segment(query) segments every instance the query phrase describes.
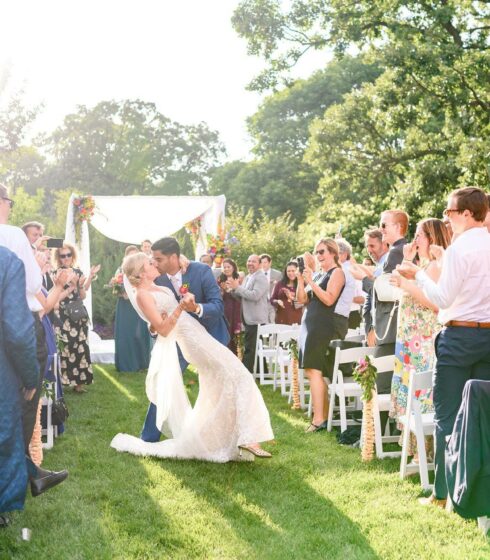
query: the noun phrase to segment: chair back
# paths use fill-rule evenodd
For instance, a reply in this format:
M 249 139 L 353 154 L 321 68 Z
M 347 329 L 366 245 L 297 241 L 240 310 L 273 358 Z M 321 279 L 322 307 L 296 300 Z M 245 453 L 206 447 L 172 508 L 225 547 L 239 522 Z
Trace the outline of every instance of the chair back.
M 433 379 L 433 371 L 434 370 L 430 369 L 423 372 L 417 373 L 413 371 L 410 374 L 409 381 L 408 394 L 410 395 L 417 391 L 426 390 L 431 389 L 433 384 L 432 377 Z
M 377 368 L 378 373 L 386 372 L 390 372 L 394 371 L 395 357 L 394 355 L 390 355 L 386 356 L 380 357 L 376 357 L 372 360 L 373 366 Z

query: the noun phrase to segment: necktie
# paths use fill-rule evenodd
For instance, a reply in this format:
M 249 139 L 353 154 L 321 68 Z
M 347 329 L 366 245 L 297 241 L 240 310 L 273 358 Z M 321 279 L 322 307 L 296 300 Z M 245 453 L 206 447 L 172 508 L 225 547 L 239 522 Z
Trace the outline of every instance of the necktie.
M 170 276 L 170 279 L 176 293 L 179 294 L 181 286 L 181 282 L 180 282 L 178 277 L 176 276 Z

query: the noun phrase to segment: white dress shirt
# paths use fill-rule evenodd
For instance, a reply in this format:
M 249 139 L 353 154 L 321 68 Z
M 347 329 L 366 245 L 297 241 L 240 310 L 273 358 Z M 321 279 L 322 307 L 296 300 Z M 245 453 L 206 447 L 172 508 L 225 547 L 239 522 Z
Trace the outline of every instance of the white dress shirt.
M 175 291 L 180 299 L 184 295 L 180 293 L 180 289 L 183 285 L 182 278 L 182 272 L 179 270 L 175 275 L 171 275 L 167 273 L 167 277 L 168 277 L 173 286 Z M 203 315 L 203 308 L 202 304 L 198 303 L 199 311 L 195 314 L 201 319 Z
M 42 277 L 41 270 L 34 256 L 32 248 L 25 234 L 22 229 L 14 226 L 4 224 L 0 224 L 0 246 L 4 246 L 8 248 L 20 258 L 24 264 L 26 280 L 26 296 L 28 307 L 33 313 L 43 309 L 41 303 L 37 300 L 36 295 L 41 292 L 42 284 Z
M 349 317 L 354 296 L 356 289 L 356 282 L 350 271 L 350 261 L 346 260 L 342 265 L 345 278 L 345 284 L 334 310 L 335 314 L 340 315 L 345 317 Z
M 465 321 L 490 322 L 490 235 L 485 227 L 476 227 L 463 232 L 446 251 L 444 257 L 440 279 L 436 284 L 424 271 L 417 272 L 416 277 L 417 283 L 423 290 L 427 298 L 433 303 L 439 307 L 439 319 L 442 325 L 452 320 Z

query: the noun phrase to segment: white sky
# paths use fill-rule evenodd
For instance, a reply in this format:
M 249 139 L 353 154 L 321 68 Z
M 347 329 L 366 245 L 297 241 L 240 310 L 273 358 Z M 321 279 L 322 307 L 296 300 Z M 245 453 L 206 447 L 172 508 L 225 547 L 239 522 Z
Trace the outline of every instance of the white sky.
M 247 56 L 245 41 L 239 38 L 232 28 L 230 19 L 239 0 L 83 0 L 0 0 L 0 64 L 10 66 L 13 86 L 23 85 L 30 103 L 44 102 L 44 110 L 36 122 L 36 131 L 50 131 L 61 124 L 63 117 L 81 104 L 91 107 L 101 100 L 138 98 L 155 103 L 164 115 L 186 125 L 204 121 L 213 129 L 217 129 L 227 148 L 229 159 L 247 158 L 250 145 L 245 126 L 245 118 L 254 113 L 261 99 L 259 94 L 246 91 L 245 86 L 263 68 L 263 61 Z M 295 74 L 304 77 L 324 64 L 325 54 L 315 54 L 303 62 Z

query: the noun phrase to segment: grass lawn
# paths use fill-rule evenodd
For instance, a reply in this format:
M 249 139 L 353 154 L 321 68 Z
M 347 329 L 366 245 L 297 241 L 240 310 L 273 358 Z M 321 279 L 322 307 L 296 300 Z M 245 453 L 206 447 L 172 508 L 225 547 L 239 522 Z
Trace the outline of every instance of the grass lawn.
M 45 454 L 44 467 L 56 469 L 67 468 L 70 473 L 68 480 L 60 486 L 35 499 L 28 497 L 25 511 L 14 516 L 12 525 L 0 533 L 0 559 L 161 559 L 165 558 L 248 559 L 428 559 L 490 559 L 490 546 L 478 530 L 476 524 L 435 508 L 426 509 L 418 505 L 417 498 L 421 495 L 418 478 L 399 481 L 397 460 L 374 461 L 368 465 L 361 464 L 359 450 L 338 446 L 333 433 L 303 434 L 307 422 L 303 413 L 290 410 L 285 399 L 268 387 L 262 390 L 271 414 L 276 441 L 264 446 L 274 454 L 272 460 L 220 465 L 194 461 L 159 460 L 120 454 L 109 448 L 110 439 L 119 431 L 138 434 L 147 405 L 144 389 L 144 374 L 118 374 L 112 366 L 95 366 L 95 383 L 85 395 L 67 394 L 70 416 L 65 434 L 57 440 L 54 449 Z M 21 540 L 21 527 L 30 527 L 33 537 L 28 543 Z M 188 388 L 194 396 L 198 388 L 195 383 Z

